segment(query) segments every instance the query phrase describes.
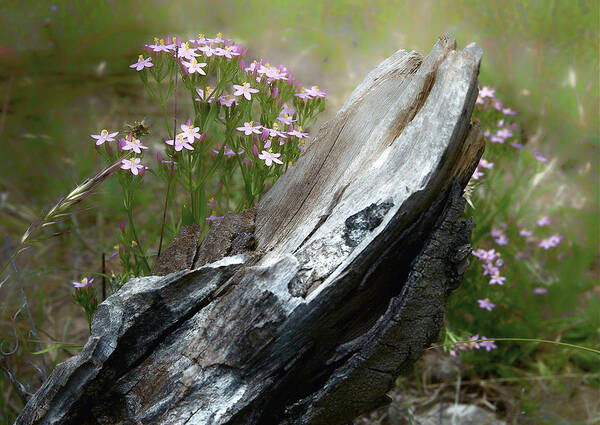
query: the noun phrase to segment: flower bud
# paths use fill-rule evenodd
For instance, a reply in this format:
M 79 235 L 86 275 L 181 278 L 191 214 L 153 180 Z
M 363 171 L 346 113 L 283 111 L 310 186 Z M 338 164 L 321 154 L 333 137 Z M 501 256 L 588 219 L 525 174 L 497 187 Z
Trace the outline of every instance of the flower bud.
M 206 138 L 206 132 L 204 132 L 200 134 L 199 142 L 203 142 Z
M 272 96 L 275 100 L 276 99 L 278 98 L 279 90 L 277 86 L 274 86 L 272 92 Z
M 157 152 L 157 161 L 160 165 L 161 162 L 162 164 L 163 158 L 160 152 Z
M 267 128 L 263 128 L 260 137 L 262 141 L 268 140 L 267 139 L 269 135 L 269 130 Z
M 142 176 L 144 175 L 147 168 L 149 168 L 144 166 L 143 168 L 139 169 L 139 172 L 138 173 L 140 177 L 144 177 Z
M 243 58 L 241 60 L 240 58 L 239 66 L 242 72 L 246 71 L 245 70 L 245 62 Z
M 126 231 L 125 230 L 125 221 L 123 220 L 121 220 L 119 224 L 119 227 L 122 232 Z
M 190 75 L 190 74 L 187 67 L 183 64 L 183 62 L 182 58 L 179 58 L 178 61 L 182 70 L 185 75 Z
M 254 156 L 258 157 L 258 148 L 256 144 L 253 144 L 252 148 L 252 152 L 254 155 Z
M 123 148 L 125 145 L 125 140 L 122 138 L 121 137 L 118 141 L 118 148 L 121 150 L 123 150 Z

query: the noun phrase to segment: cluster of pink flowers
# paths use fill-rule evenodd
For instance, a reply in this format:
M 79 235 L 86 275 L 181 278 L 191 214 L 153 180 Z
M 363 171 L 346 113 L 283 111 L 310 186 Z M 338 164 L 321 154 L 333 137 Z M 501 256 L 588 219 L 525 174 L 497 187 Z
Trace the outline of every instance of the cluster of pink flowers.
M 197 139 L 201 141 L 205 140 L 206 134 L 204 133 L 200 134 L 200 130 L 199 127 L 193 127 L 191 119 L 189 119 L 185 124 L 181 124 L 180 127 L 182 131 L 176 135 L 174 139 L 164 141 L 168 145 L 173 146 L 175 152 L 182 151 L 184 148 L 191 151 L 195 149 L 192 145 Z
M 454 349 L 450 351 L 450 355 L 454 358 L 456 358 L 459 351 L 466 351 L 476 349 L 485 348 L 487 352 L 497 348 L 494 340 L 487 339 L 485 336 L 480 336 L 477 334 L 469 338 L 469 342 L 459 343 L 456 344 Z
M 475 104 L 484 111 L 497 111 L 506 116 L 497 121 L 495 129 L 486 129 L 483 136 L 492 143 L 503 144 L 507 141 L 510 146 L 516 149 L 522 149 L 523 145 L 514 140 L 509 140 L 514 137 L 517 129 L 517 123 L 508 121 L 508 116 L 516 115 L 516 112 L 510 108 L 504 107 L 501 100 L 495 95 L 495 89 L 488 86 L 483 86 L 479 91 L 478 97 Z M 549 160 L 537 150 L 533 149 L 532 152 L 535 159 L 540 162 L 544 163 Z M 473 176 L 474 179 L 479 180 L 483 175 L 478 167 Z
M 502 246 L 507 245 L 509 241 L 508 238 L 505 233 L 506 229 L 506 223 L 502 222 L 500 225 L 500 228 L 494 228 L 490 231 L 491 236 L 495 238 L 494 240 L 496 244 Z
M 120 151 L 128 151 L 130 150 L 136 154 L 141 154 L 143 149 L 148 149 L 147 147 L 141 144 L 140 140 L 136 138 L 130 133 L 123 138 L 120 138 L 117 142 L 117 146 Z M 147 167 L 141 164 L 141 158 L 134 156 L 130 158 L 121 160 L 121 169 L 128 170 L 134 175 L 143 175 Z M 115 141 L 115 138 L 120 132 L 112 132 L 104 129 L 98 134 L 90 136 L 95 140 L 95 145 L 99 146 L 107 142 L 111 142 Z M 107 145 L 107 151 L 112 152 L 112 148 Z
M 489 130 L 484 131 L 484 136 L 490 139 L 491 142 L 494 143 L 504 144 L 504 142 L 514 136 L 514 132 L 516 129 L 516 123 L 509 123 L 504 120 L 505 119 L 501 119 L 496 123 L 497 129 L 494 134 Z M 520 145 L 515 145 L 511 144 L 514 148 L 519 148 Z
M 563 239 L 564 237 L 561 235 L 555 234 L 546 239 L 542 239 L 538 246 L 543 249 L 548 250 L 557 246 L 558 246 Z
M 516 112 L 509 108 L 504 108 L 502 103 L 500 99 L 495 96 L 495 89 L 488 86 L 483 86 L 479 91 L 478 96 L 476 100 L 476 105 L 482 105 L 485 111 L 490 108 L 493 108 L 505 115 L 516 115 Z
M 243 62 L 240 66 L 243 70 L 253 76 L 258 83 L 264 78 L 266 83 L 270 85 L 273 81 L 286 80 L 289 86 L 293 81 L 288 68 L 282 65 L 275 67 L 271 66 L 268 62 L 264 64 L 262 59 L 259 61 L 253 61 L 247 68 Z
M 326 91 L 321 91 L 318 86 L 315 85 L 307 89 L 308 88 L 302 88 L 300 92 L 295 94 L 295 96 L 296 96 L 303 99 L 307 99 L 322 98 L 326 97 Z
M 500 269 L 504 264 L 501 254 L 494 249 L 486 250 L 480 248 L 472 252 L 473 255 L 483 261 L 484 263 L 482 266 L 484 276 L 489 275 L 490 279 L 489 284 L 493 285 L 497 284 L 501 286 L 505 284 L 506 277 L 500 275 Z

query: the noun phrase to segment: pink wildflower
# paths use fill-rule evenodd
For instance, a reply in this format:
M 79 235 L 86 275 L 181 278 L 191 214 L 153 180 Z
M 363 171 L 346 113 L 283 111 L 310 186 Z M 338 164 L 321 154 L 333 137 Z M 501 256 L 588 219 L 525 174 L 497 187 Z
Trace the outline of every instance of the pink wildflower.
M 206 221 L 213 222 L 211 221 L 219 220 L 224 218 L 224 216 L 216 216 L 214 211 L 210 216 L 206 218 Z
M 137 70 L 135 71 L 140 71 L 147 67 L 151 67 L 154 66 L 152 62 L 152 58 L 148 58 L 144 59 L 142 55 L 139 55 L 138 60 L 137 62 L 129 66 L 130 68 L 134 68 Z
M 305 133 L 301 131 L 303 130 L 301 126 L 296 127 L 298 128 L 288 131 L 287 135 L 294 136 L 300 139 L 309 137 L 308 133 Z
M 551 221 L 549 216 L 546 215 L 541 217 L 536 221 L 537 226 L 542 227 L 551 224 Z
M 491 278 L 489 282 L 490 286 L 491 285 L 497 284 L 501 286 L 504 285 L 504 281 L 506 280 L 506 277 L 500 276 L 499 273 L 495 273 Z
M 479 343 L 479 345 L 484 348 L 485 348 L 487 352 L 491 351 L 492 349 L 496 349 L 497 347 L 494 340 L 489 340 L 484 336 L 483 336 L 479 339 L 484 340 Z
M 545 288 L 541 287 L 537 287 L 532 290 L 533 294 L 538 295 L 543 295 L 547 294 L 548 290 Z
M 237 127 L 236 129 L 240 131 L 243 131 L 247 136 L 253 134 L 260 134 L 261 132 L 261 128 L 262 126 L 260 124 L 256 126 L 253 125 L 253 121 L 249 121 L 251 122 L 245 122 L 243 127 Z
M 533 232 L 530 230 L 523 228 L 525 229 L 521 229 L 519 233 L 521 235 L 519 236 L 527 237 L 532 236 Z
M 131 150 L 137 154 L 141 154 L 142 153 L 141 149 L 147 149 L 149 148 L 141 144 L 140 140 L 132 136 L 130 138 L 129 136 L 122 140 L 124 140 L 124 142 L 121 147 L 121 150 L 125 151 L 127 150 Z
M 479 97 L 483 98 L 488 97 L 493 98 L 495 93 L 495 90 L 488 86 L 485 86 L 479 90 Z
M 286 113 L 281 115 L 276 119 L 281 122 L 285 125 L 292 125 L 293 121 L 294 122 L 298 120 L 293 120 L 291 116 L 288 114 Z
M 206 75 L 206 73 L 202 68 L 206 66 L 207 64 L 203 62 L 204 63 L 198 63 L 195 58 L 193 58 L 188 62 L 183 61 L 182 64 L 186 67 L 189 74 L 198 73 L 202 75 Z
M 86 277 L 84 277 L 78 282 L 73 281 L 72 283 L 75 288 L 82 288 L 89 287 L 91 286 L 94 279 L 93 278 L 89 279 Z
M 544 156 L 538 151 L 534 151 L 534 158 L 538 161 L 544 163 L 548 161 L 548 160 L 549 159 Z
M 119 132 L 115 132 L 109 133 L 106 129 L 102 129 L 99 135 L 91 135 L 92 138 L 96 139 L 96 146 L 101 145 L 106 142 L 115 141 L 114 137 L 119 134 L 117 133 Z
M 481 299 L 477 300 L 478 303 L 480 308 L 485 309 L 491 312 L 496 305 L 490 302 L 489 298 L 483 298 L 485 299 Z
M 319 90 L 319 87 L 315 85 L 308 89 L 306 89 L 306 93 L 313 98 L 315 97 L 319 97 L 322 98 L 326 97 L 326 91 L 323 91 Z
M 481 158 L 479 162 L 479 166 L 483 168 L 490 169 L 494 166 L 494 163 L 488 161 L 482 158 Z
M 200 133 L 199 132 L 199 127 L 194 127 L 192 124 L 191 120 L 188 120 L 186 124 L 181 124 L 180 129 L 181 127 L 182 133 L 179 134 L 181 134 L 186 138 L 188 143 L 194 143 L 195 139 L 200 139 L 201 137 Z
M 271 166 L 273 162 L 279 164 L 283 164 L 282 160 L 277 159 L 282 155 L 279 153 L 273 153 L 273 152 L 269 150 L 270 151 L 263 150 L 258 156 L 260 160 L 261 159 L 265 161 L 265 165 L 267 166 Z
M 556 247 L 562 241 L 563 237 L 557 234 L 554 235 L 546 239 L 544 239 L 539 243 L 539 247 L 544 248 L 542 249 L 548 250 L 551 248 Z
M 243 85 L 233 85 L 234 90 L 235 90 L 233 94 L 235 96 L 239 96 L 243 95 L 247 100 L 251 100 L 251 96 L 253 93 L 257 93 L 260 91 L 259 90 L 252 88 L 248 82 L 244 82 Z
M 145 170 L 145 166 L 141 165 L 140 162 L 140 158 L 137 158 L 133 157 L 129 159 L 124 159 L 123 158 L 122 163 L 120 168 L 126 170 L 130 170 L 132 174 L 137 176 L 140 172 L 141 170 Z
M 499 268 L 495 266 L 491 263 L 487 263 L 482 266 L 484 270 L 483 275 L 488 275 L 492 276 L 496 274 L 499 274 Z
M 188 42 L 186 42 L 179 47 L 177 54 L 178 58 L 182 58 L 186 59 L 191 62 L 196 57 L 200 56 L 197 52 L 196 54 L 196 49 L 190 47 Z
M 175 138 L 175 140 L 166 140 L 165 142 L 166 144 L 174 146 L 174 150 L 178 152 L 180 151 L 184 148 L 188 150 L 194 150 L 193 146 L 189 143 L 189 140 L 184 133 L 179 133 Z
M 477 167 L 472 176 L 472 179 L 477 180 L 478 180 L 485 175 L 485 174 L 478 169 Z

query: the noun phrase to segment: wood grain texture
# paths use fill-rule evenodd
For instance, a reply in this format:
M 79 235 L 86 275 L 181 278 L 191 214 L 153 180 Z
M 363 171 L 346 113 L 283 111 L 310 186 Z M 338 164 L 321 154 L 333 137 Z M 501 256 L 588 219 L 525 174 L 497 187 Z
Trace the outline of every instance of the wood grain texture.
M 398 51 L 369 74 L 332 121 L 324 126 L 302 158 L 270 189 L 253 212 L 230 218 L 221 231 L 214 230 L 202 244 L 194 268 L 165 276 L 134 279 L 100 305 L 92 325 L 92 335 L 80 354 L 59 365 L 23 410 L 16 424 L 341 424 L 385 402 L 385 394 L 398 374 L 406 372 L 440 331 L 447 293 L 458 285 L 466 266 L 472 222 L 460 219 L 465 205 L 461 195 L 484 149 L 478 124 L 469 122 L 476 97 L 481 51 L 474 43 L 459 51 L 452 35 L 442 35 L 426 58 L 414 52 Z

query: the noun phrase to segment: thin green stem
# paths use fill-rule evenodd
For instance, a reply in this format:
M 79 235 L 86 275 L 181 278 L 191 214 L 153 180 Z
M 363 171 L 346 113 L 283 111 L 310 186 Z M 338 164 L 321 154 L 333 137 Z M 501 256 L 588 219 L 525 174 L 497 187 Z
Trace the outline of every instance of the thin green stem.
M 584 351 L 590 352 L 594 354 L 600 355 L 600 350 L 594 349 L 589 347 L 561 342 L 555 341 L 546 340 L 534 338 L 497 338 L 491 337 L 486 339 L 470 340 L 458 341 L 454 342 L 454 345 L 488 341 L 505 341 L 526 342 L 530 342 L 551 344 L 561 346 L 568 348 L 578 349 Z M 442 345 L 437 345 L 427 348 L 427 350 L 432 349 L 444 347 L 443 343 Z
M 145 255 L 142 250 L 142 246 L 136 232 L 133 220 L 132 213 L 132 202 L 129 202 L 128 208 L 126 208 L 128 217 L 129 224 L 132 230 L 132 234 L 140 252 L 141 253 L 142 265 L 146 274 L 150 274 L 151 270 L 148 263 Z

